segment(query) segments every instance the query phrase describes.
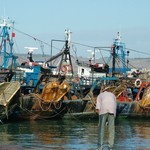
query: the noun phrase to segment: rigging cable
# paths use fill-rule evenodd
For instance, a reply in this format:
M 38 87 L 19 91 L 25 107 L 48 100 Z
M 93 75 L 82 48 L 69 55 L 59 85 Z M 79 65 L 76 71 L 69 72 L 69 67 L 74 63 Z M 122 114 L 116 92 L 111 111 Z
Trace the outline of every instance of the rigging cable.
M 102 54 L 101 49 L 99 49 L 100 54 L 105 64 L 106 64 L 106 62 Z
M 32 38 L 33 39 L 45 44 L 46 46 L 47 44 L 50 48 L 51 45 L 50 44 L 39 39 L 31 35 L 17 29 L 13 27 L 11 28 L 15 30 L 16 30 L 16 31 L 21 33 L 27 36 Z M 72 43 L 86 47 L 91 48 L 100 48 L 102 50 L 111 52 L 110 51 L 112 50 L 108 50 L 105 48 L 112 48 L 110 47 L 96 47 L 84 44 L 83 44 L 76 42 L 70 42 Z M 138 51 L 130 48 L 125 48 L 128 50 L 143 54 L 148 55 L 150 55 L 149 53 L 143 52 Z M 57 48 L 53 46 L 55 48 L 59 50 L 61 50 Z
M 132 49 L 128 48 L 125 49 L 132 51 L 143 54 L 148 55 L 150 55 L 150 53 L 143 52 Z
M 72 44 L 72 49 L 75 54 L 76 62 L 77 60 L 78 62 L 77 51 L 76 47 Z
M 129 63 L 128 64 L 128 65 L 135 69 L 137 68 Z M 123 60 L 121 58 L 117 57 L 118 60 L 123 63 Z M 128 67 L 125 62 L 125 65 L 128 69 Z
M 17 29 L 13 27 L 13 29 L 20 33 L 21 33 L 27 36 L 32 38 L 33 39 L 43 43 L 46 45 L 51 46 L 50 44 L 39 39 L 35 37 L 24 32 Z
M 39 39 L 31 35 L 17 29 L 13 27 L 12 26 L 13 30 L 14 30 L 18 32 L 31 38 L 34 39 L 34 40 L 39 42 L 40 44 L 40 46 L 42 50 L 42 53 L 45 57 L 44 52 L 43 47 L 44 49 L 43 44 L 44 44 L 48 46 L 49 48 L 50 49 L 51 49 L 51 44 L 50 44 Z M 60 48 L 58 48 L 54 46 L 52 46 L 54 48 L 61 51 Z M 64 48 L 65 47 L 61 48 L 64 49 Z
M 86 47 L 90 48 L 94 48 L 95 47 L 83 44 L 76 42 L 70 42 L 72 43 Z
M 110 47 L 96 47 L 84 44 L 83 44 L 76 42 L 70 42 L 74 44 L 75 44 L 86 47 L 96 49 L 102 48 L 100 49 L 106 51 L 112 51 L 110 50 L 105 49 L 107 48 L 112 48 Z
M 86 47 L 91 48 L 95 48 L 100 49 L 106 51 L 112 51 L 110 50 L 105 49 L 107 48 L 112 48 L 110 47 L 96 47 L 89 45 L 83 44 L 76 42 L 72 42 L 72 43 Z M 133 51 L 139 53 L 146 55 L 150 55 L 150 53 L 143 52 L 139 51 L 129 48 L 124 48 L 127 50 Z
M 39 41 L 39 42 L 44 44 L 50 47 L 51 47 L 51 44 L 48 43 L 37 38 L 31 35 L 17 29 L 13 27 L 15 31 L 16 31 L 23 34 L 24 35 L 25 35 L 35 40 Z M 60 49 L 54 46 L 52 47 L 58 50 L 60 50 Z

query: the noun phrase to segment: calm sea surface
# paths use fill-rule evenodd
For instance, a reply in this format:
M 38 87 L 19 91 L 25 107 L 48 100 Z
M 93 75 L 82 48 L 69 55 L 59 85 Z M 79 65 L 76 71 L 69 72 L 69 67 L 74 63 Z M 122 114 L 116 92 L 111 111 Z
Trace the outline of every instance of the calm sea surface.
M 97 146 L 97 124 L 98 120 L 91 120 L 87 121 L 83 120 L 69 120 L 66 119 L 62 120 L 54 120 L 44 121 L 46 120 L 36 121 L 22 122 L 2 124 L 0 126 L 0 150 L 3 146 L 7 146 L 10 150 L 14 146 L 19 147 L 19 149 L 32 150 L 95 150 Z M 150 120 L 133 120 L 124 118 L 116 120 L 116 135 L 115 142 L 116 150 L 150 150 Z M 107 130 L 106 133 L 107 136 Z

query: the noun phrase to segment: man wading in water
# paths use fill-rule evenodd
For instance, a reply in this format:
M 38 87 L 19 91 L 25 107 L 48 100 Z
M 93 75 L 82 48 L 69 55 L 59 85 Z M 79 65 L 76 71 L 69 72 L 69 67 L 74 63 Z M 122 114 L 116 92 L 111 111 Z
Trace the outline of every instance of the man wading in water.
M 109 132 L 108 141 L 108 145 L 110 150 L 114 150 L 114 145 L 115 129 L 115 124 L 116 108 L 116 98 L 114 94 L 110 92 L 105 91 L 101 93 L 100 93 L 97 98 L 96 105 L 96 109 L 99 115 L 98 132 L 98 149 L 96 150 L 101 150 L 103 149 L 104 139 L 105 126 L 108 122 L 108 134 Z

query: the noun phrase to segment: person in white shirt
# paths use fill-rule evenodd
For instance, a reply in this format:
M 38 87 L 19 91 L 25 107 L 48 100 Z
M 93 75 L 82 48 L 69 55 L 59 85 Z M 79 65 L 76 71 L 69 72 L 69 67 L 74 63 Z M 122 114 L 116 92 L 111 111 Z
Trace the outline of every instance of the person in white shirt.
M 96 109 L 99 115 L 98 133 L 98 150 L 102 150 L 103 148 L 104 140 L 105 126 L 108 121 L 108 130 L 109 134 L 108 139 L 108 145 L 110 150 L 112 150 L 114 149 L 114 145 L 115 129 L 115 125 L 116 109 L 116 98 L 114 94 L 110 92 L 106 91 L 105 91 L 101 93 L 97 96 L 96 105 Z

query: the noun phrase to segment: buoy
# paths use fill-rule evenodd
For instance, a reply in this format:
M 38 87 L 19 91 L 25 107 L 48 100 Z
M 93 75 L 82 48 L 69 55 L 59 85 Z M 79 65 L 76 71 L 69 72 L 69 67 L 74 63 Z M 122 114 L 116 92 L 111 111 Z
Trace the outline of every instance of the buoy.
M 141 79 L 136 79 L 134 85 L 135 83 L 135 87 L 139 88 L 140 87 L 142 83 Z

